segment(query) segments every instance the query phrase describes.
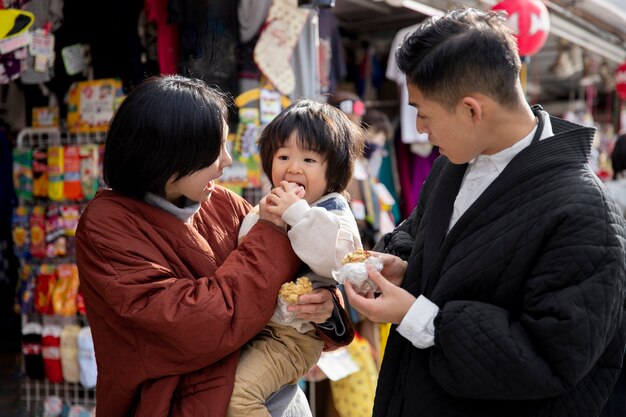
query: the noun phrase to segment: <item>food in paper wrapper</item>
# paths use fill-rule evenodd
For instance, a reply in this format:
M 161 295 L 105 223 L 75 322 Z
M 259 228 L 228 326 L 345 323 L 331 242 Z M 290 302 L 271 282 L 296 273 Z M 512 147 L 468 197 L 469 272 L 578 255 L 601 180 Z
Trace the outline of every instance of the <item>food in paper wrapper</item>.
M 284 323 L 291 323 L 295 318 L 295 313 L 287 310 L 287 307 L 298 303 L 300 295 L 306 294 L 310 294 L 314 291 L 310 280 L 306 277 L 300 277 L 294 282 L 288 282 L 283 284 L 279 290 L 277 306 L 273 317 Z
M 312 285 L 310 281 L 307 277 L 299 277 L 296 282 L 290 282 L 284 283 L 281 287 L 279 292 L 279 296 L 288 304 L 297 304 L 300 295 L 313 293 L 313 289 Z
M 371 256 L 370 252 L 367 251 L 362 249 L 358 249 L 346 255 L 342 260 L 342 265 L 353 263 L 364 262 Z
M 364 294 L 370 292 L 378 292 L 378 287 L 369 277 L 367 271 L 367 265 L 371 265 L 379 271 L 381 271 L 383 267 L 382 261 L 378 257 L 374 256 L 369 252 L 362 249 L 357 250 L 345 256 L 342 260 L 342 265 L 339 269 L 332 272 L 333 278 L 340 284 L 344 284 L 347 280 L 351 283 L 355 290 L 360 294 Z

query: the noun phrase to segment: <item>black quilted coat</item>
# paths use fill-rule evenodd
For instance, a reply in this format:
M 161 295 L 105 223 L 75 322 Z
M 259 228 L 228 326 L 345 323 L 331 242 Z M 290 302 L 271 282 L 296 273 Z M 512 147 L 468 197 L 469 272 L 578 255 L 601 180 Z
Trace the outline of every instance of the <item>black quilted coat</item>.
M 435 346 L 419 350 L 392 328 L 380 374 L 373 416 L 463 417 L 593 417 L 598 415 L 618 376 L 626 343 L 626 321 L 622 321 L 624 306 L 626 272 L 626 227 L 621 213 L 608 198 L 603 186 L 587 165 L 594 130 L 551 117 L 554 136 L 531 145 L 518 154 L 500 175 L 445 235 L 466 165 L 454 165 L 442 156 L 436 162 L 422 190 L 418 205 L 409 218 L 392 233 L 383 237 L 375 249 L 396 254 L 410 261 L 402 286 L 415 295 L 423 294 L 441 308 L 435 323 Z

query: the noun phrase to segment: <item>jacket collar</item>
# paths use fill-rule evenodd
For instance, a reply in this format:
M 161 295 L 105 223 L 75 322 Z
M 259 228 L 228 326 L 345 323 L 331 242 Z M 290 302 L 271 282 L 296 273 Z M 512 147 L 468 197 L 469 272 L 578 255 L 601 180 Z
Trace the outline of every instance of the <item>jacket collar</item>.
M 551 117 L 550 121 L 554 132 L 554 136 L 530 145 L 513 158 L 504 170 L 461 217 L 446 236 L 455 200 L 460 188 L 467 164 L 455 165 L 445 159 L 445 163 L 428 197 L 430 201 L 424 216 L 429 220 L 425 227 L 421 293 L 429 294 L 436 283 L 448 251 L 473 218 L 488 208 L 490 204 L 525 178 L 541 175 L 552 167 L 570 164 L 586 164 L 591 154 L 591 147 L 596 128 L 582 126 L 562 119 Z

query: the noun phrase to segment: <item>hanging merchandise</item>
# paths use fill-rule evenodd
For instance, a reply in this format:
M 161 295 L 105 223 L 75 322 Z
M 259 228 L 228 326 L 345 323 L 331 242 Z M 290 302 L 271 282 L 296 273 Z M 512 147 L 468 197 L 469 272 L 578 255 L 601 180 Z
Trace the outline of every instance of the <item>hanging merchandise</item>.
M 27 322 L 22 328 L 22 351 L 24 358 L 25 368 L 27 376 L 31 379 L 40 380 L 45 378 L 42 351 L 42 325 L 37 322 Z
M 289 95 L 293 93 L 295 86 L 295 76 L 290 60 L 297 42 L 309 16 L 309 11 L 298 8 L 296 0 L 274 0 L 270 8 L 266 22 L 254 50 L 254 60 L 261 72 L 276 88 L 282 94 Z
M 17 79 L 25 66 L 25 63 L 28 55 L 27 49 L 31 41 L 31 34 L 29 30 L 35 19 L 33 14 L 27 11 L 14 9 L 0 9 L 0 84 L 7 84 Z
M 32 110 L 32 124 L 34 128 L 57 128 L 59 124 L 59 106 L 49 106 L 47 107 L 34 107 Z
M 54 201 L 60 201 L 64 200 L 63 190 L 64 172 L 64 148 L 61 146 L 49 146 L 47 154 L 48 180 L 48 198 Z
M 626 100 L 626 63 L 624 63 L 618 67 L 615 72 L 615 86 L 618 96 L 622 99 Z
M 32 200 L 33 196 L 33 181 L 32 158 L 32 149 L 13 149 L 13 178 L 14 188 L 18 198 L 26 200 Z
M 25 36 L 28 30 L 34 22 L 35 18 L 33 14 L 27 11 L 15 9 L 0 9 L 0 40 L 3 46 L 8 41 L 19 39 Z
M 84 198 L 90 199 L 94 197 L 96 192 L 100 186 L 98 176 L 99 178 L 99 158 L 98 145 L 94 144 L 86 144 L 80 146 L 79 152 L 80 160 L 80 174 L 81 190 Z
M 76 201 L 84 199 L 82 192 L 80 176 L 81 172 L 80 146 L 76 145 L 69 145 L 64 147 L 63 158 L 64 156 L 64 171 L 63 194 L 66 199 Z
M 68 415 L 90 415 L 85 407 L 93 408 L 96 368 L 92 346 L 88 340 L 79 341 L 79 333 L 87 324 L 84 300 L 79 292 L 79 273 L 75 261 L 75 232 L 82 209 L 101 187 L 100 176 L 101 151 L 106 132 L 72 134 L 58 128 L 27 128 L 20 131 L 12 156 L 20 163 L 13 163 L 13 181 L 17 186 L 18 204 L 13 211 L 12 228 L 14 251 L 19 263 L 14 310 L 21 315 L 25 325 L 22 337 L 22 348 L 25 359 L 26 377 L 22 382 L 26 410 L 33 411 L 43 403 L 57 404 Z M 81 370 L 80 351 L 85 370 Z M 51 391 L 55 393 L 56 400 L 50 396 Z
M 61 49 L 61 56 L 67 75 L 72 76 L 82 73 L 86 73 L 89 66 L 88 57 L 89 53 L 89 49 L 88 45 L 80 44 L 67 45 Z
M 48 167 L 47 163 L 48 157 L 47 148 L 43 147 L 38 147 L 33 150 L 32 170 L 33 172 L 33 196 L 37 198 L 47 198 L 48 194 Z
M 61 326 L 53 324 L 47 324 L 43 326 L 42 335 L 42 352 L 45 376 L 49 382 L 56 383 L 63 382 L 62 370 L 60 352 L 60 346 Z
M 249 90 L 236 97 L 235 104 L 238 109 L 239 119 L 235 134 L 229 136 L 230 153 L 234 164 L 220 177 L 220 184 L 229 188 L 242 195 L 242 189 L 247 187 L 258 189 L 262 186 L 262 177 L 260 159 L 257 143 L 260 134 L 265 125 L 269 123 L 273 118 L 291 103 L 288 97 L 275 90 L 268 80 L 262 78 L 260 87 Z
M 60 338 L 60 353 L 63 379 L 68 382 L 75 383 L 79 383 L 80 379 L 80 368 L 78 358 L 78 342 L 77 340 L 81 327 L 74 324 L 63 327 Z
M 108 125 L 115 111 L 119 106 L 124 97 L 121 80 L 117 79 L 98 79 L 100 80 L 84 81 L 72 84 L 68 93 L 68 106 L 67 123 L 69 131 L 73 133 L 104 132 L 108 129 Z
M 93 388 L 96 386 L 97 376 L 97 369 L 93 341 L 90 326 L 85 326 L 79 331 L 77 339 L 78 345 L 78 357 L 80 368 L 80 383 L 86 388 Z

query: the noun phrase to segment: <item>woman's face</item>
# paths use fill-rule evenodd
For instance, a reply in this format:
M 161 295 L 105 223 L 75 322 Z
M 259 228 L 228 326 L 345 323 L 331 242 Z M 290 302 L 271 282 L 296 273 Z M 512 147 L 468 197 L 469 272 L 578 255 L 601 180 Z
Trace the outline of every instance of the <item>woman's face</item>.
M 168 181 L 165 188 L 166 199 L 174 204 L 180 203 L 183 196 L 193 201 L 200 202 L 207 201 L 215 187 L 214 180 L 222 175 L 224 169 L 232 164 L 232 159 L 226 148 L 226 142 L 224 139 L 219 157 L 209 166 L 194 172 L 177 180 L 172 176 Z M 227 134 L 227 128 L 224 133 Z

